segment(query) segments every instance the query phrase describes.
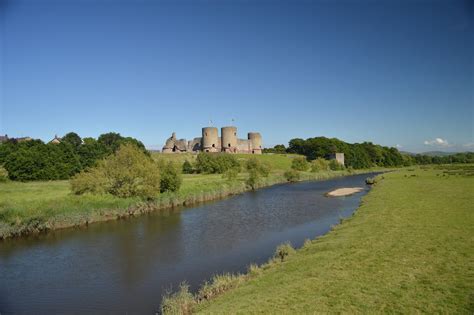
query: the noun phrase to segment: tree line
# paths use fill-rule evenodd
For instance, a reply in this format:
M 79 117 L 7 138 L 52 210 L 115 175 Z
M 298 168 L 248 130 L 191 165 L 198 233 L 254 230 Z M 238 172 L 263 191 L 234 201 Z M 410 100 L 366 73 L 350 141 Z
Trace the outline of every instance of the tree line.
M 453 154 L 448 156 L 431 156 L 419 154 L 415 155 L 401 153 L 398 149 L 379 145 L 368 142 L 350 144 L 335 138 L 316 137 L 305 139 L 297 138 L 290 140 L 288 148 L 281 144 L 269 149 L 264 149 L 264 153 L 294 153 L 306 156 L 310 162 L 319 158 L 329 159 L 333 153 L 339 152 L 344 153 L 346 167 L 350 167 L 356 169 L 370 168 L 375 166 L 384 167 L 392 167 L 407 166 L 419 164 L 439 164 L 462 163 L 474 163 L 474 153 L 470 152 Z
M 14 139 L 10 139 L 0 145 L 0 164 L 8 173 L 8 177 L 12 180 L 24 181 L 35 180 L 48 180 L 69 179 L 74 175 L 85 169 L 93 166 L 100 160 L 117 151 L 120 146 L 124 144 L 130 143 L 135 145 L 147 155 L 149 154 L 142 142 L 130 137 L 124 137 L 117 133 L 111 132 L 100 135 L 97 139 L 89 137 L 82 139 L 77 133 L 71 132 L 62 137 L 60 143 L 45 143 L 40 140 L 34 140 L 19 142 Z

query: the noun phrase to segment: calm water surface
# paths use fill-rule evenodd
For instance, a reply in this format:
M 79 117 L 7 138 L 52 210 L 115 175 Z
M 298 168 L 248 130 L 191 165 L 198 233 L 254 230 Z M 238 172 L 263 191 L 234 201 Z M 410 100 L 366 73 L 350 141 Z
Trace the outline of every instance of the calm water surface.
M 368 189 L 363 181 L 371 174 L 365 174 L 323 181 L 279 185 L 204 205 L 161 214 L 151 214 L 128 220 L 94 224 L 85 229 L 56 231 L 46 235 L 0 242 L 0 313 L 42 313 L 89 312 L 152 313 L 158 310 L 162 294 L 168 289 L 186 280 L 194 290 L 204 281 L 216 273 L 245 271 L 250 262 L 263 263 L 272 255 L 276 246 L 288 240 L 295 246 L 301 246 L 305 239 L 324 234 L 343 217 L 351 215 Z M 366 187 L 364 192 L 352 196 L 337 198 L 325 198 L 324 193 L 335 188 L 356 186 Z

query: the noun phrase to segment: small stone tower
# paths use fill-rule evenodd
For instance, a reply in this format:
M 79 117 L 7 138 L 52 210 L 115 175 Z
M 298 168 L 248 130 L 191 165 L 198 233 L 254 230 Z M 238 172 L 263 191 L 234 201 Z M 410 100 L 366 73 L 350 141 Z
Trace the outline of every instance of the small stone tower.
M 205 127 L 203 128 L 202 129 L 202 151 L 205 152 L 220 152 L 219 140 L 218 135 L 218 129 L 214 127 Z
M 262 154 L 262 138 L 260 134 L 261 133 L 253 132 L 249 132 L 248 135 L 248 137 L 250 148 L 249 148 L 251 153 L 254 154 Z
M 237 151 L 237 142 L 238 144 L 237 135 L 237 128 L 233 126 L 229 126 L 227 127 L 222 127 L 221 130 L 221 145 L 222 151 L 232 153 L 236 153 Z

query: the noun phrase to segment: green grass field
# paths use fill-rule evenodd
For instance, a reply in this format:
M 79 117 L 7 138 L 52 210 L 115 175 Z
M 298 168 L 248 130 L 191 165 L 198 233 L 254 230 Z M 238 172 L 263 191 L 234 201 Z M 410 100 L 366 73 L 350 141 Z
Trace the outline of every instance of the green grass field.
M 12 182 L 0 183 L 0 239 L 23 234 L 35 233 L 47 230 L 82 225 L 95 222 L 115 219 L 185 204 L 188 205 L 221 198 L 248 190 L 245 184 L 247 173 L 240 173 L 236 181 L 229 182 L 220 175 L 207 175 L 197 174 L 183 175 L 183 184 L 178 192 L 161 194 L 152 202 L 144 202 L 137 198 L 119 198 L 108 195 L 85 195 L 77 196 L 70 193 L 69 181 L 30 182 Z M 284 182 L 283 172 L 290 168 L 293 155 L 260 155 L 255 157 L 267 162 L 272 168 L 270 176 L 262 180 L 261 187 Z M 301 180 L 322 179 L 350 174 L 346 171 L 334 172 L 328 171 L 319 173 L 301 172 Z M 154 153 L 153 158 L 173 161 L 181 166 L 185 159 L 195 159 L 195 155 L 187 154 L 158 154 Z M 238 155 L 238 159 L 243 160 L 248 159 L 252 155 Z
M 293 158 L 299 156 L 295 154 L 264 154 L 260 155 L 240 154 L 235 154 L 235 155 L 239 161 L 244 162 L 250 158 L 256 158 L 261 161 L 266 163 L 271 166 L 274 171 L 285 171 L 291 169 L 291 163 Z M 180 166 L 187 160 L 190 162 L 194 162 L 197 158 L 197 154 L 188 153 L 172 154 L 166 154 L 153 152 L 152 157 L 156 160 L 163 159 L 161 160 L 170 161 Z
M 304 247 L 288 257 L 284 262 L 271 263 L 252 270 L 256 276 L 247 275 L 247 281 L 241 281 L 231 290 L 197 306 L 197 313 L 216 314 L 290 313 L 295 314 L 318 313 L 431 313 L 473 314 L 474 307 L 474 165 L 431 168 L 419 168 L 385 174 L 370 193 L 364 197 L 362 204 L 355 214 L 321 238 L 306 243 Z

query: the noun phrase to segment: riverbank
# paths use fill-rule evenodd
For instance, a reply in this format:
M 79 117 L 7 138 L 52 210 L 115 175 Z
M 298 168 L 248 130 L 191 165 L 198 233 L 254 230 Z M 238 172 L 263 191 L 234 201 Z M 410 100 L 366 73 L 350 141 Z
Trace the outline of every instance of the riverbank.
M 178 306 L 181 311 L 207 314 L 218 313 L 266 313 L 366 313 L 394 312 L 407 313 L 473 313 L 472 297 L 474 293 L 474 253 L 472 249 L 474 238 L 474 219 L 472 213 L 474 178 L 474 166 L 470 166 L 410 169 L 385 174 L 363 201 L 355 215 L 334 228 L 329 234 L 312 241 L 307 241 L 303 247 L 295 252 L 288 248 L 278 249 L 279 253 L 289 253 L 282 261 L 275 259 L 262 266 L 251 265 L 248 274 L 239 276 L 224 275 L 205 286 L 194 298 L 181 289 L 174 300 L 165 300 L 169 306 Z
M 91 195 L 76 196 L 70 193 L 69 183 L 65 181 L 39 182 L 20 183 L 16 182 L 0 183 L 0 239 L 4 239 L 26 235 L 41 233 L 58 229 L 84 226 L 97 222 L 121 219 L 160 210 L 198 204 L 204 202 L 220 199 L 251 190 L 245 183 L 247 174 L 241 173 L 236 180 L 228 181 L 220 175 L 183 175 L 183 185 L 178 192 L 161 194 L 153 201 L 145 202 L 137 198 L 119 198 L 108 195 L 97 196 Z M 272 173 L 258 184 L 258 188 L 266 187 L 276 184 L 285 183 L 284 170 L 291 165 L 291 159 L 287 157 L 271 157 L 274 164 Z M 370 172 L 375 170 L 366 170 L 346 171 L 327 171 L 314 173 L 308 172 L 301 172 L 301 180 L 319 180 L 348 175 Z M 269 159 L 267 155 L 262 158 Z

